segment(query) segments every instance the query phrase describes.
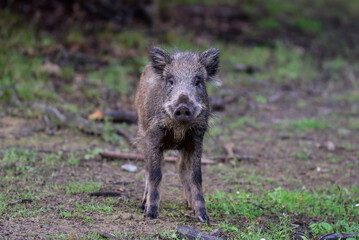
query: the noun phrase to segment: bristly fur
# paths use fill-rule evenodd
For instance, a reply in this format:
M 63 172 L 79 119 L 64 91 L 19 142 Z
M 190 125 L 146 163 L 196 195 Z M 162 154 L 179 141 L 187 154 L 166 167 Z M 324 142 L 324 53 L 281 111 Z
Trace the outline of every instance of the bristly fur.
M 163 156 L 163 151 L 170 149 L 175 149 L 179 151 L 179 174 L 183 187 L 184 195 L 189 206 L 193 208 L 199 220 L 205 222 L 209 222 L 202 190 L 201 159 L 203 138 L 208 126 L 208 121 L 211 116 L 206 86 L 206 82 L 216 82 L 219 62 L 219 50 L 212 48 L 202 53 L 196 52 L 185 52 L 177 51 L 172 55 L 157 46 L 150 50 L 151 62 L 144 69 L 136 92 L 135 103 L 138 119 L 138 142 L 142 144 L 146 161 L 146 183 L 142 205 L 146 212 L 146 216 L 150 218 L 157 218 L 159 206 L 159 186 L 162 178 L 161 163 Z M 190 117 L 188 121 L 181 121 L 175 115 L 185 107 Z

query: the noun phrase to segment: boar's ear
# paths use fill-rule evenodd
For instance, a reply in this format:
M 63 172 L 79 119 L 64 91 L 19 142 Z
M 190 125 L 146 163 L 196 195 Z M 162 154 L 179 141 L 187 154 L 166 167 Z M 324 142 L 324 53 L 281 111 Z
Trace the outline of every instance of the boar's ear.
M 169 53 L 162 49 L 158 47 L 153 47 L 150 51 L 151 60 L 152 66 L 153 67 L 155 72 L 159 74 L 162 74 L 163 70 L 164 69 L 166 65 L 171 63 L 172 59 Z
M 210 79 L 216 75 L 218 71 L 219 63 L 220 52 L 219 50 L 215 48 L 211 48 L 200 54 L 200 61 L 204 66 L 206 68 L 209 79 Z

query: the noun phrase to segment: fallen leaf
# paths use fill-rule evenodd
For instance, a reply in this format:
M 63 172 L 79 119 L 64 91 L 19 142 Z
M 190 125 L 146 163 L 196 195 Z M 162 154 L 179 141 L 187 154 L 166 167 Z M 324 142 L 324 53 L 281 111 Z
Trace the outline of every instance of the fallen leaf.
M 103 111 L 98 109 L 99 110 L 95 110 L 91 115 L 89 115 L 88 119 L 91 120 L 99 120 L 103 119 L 103 115 L 104 115 Z

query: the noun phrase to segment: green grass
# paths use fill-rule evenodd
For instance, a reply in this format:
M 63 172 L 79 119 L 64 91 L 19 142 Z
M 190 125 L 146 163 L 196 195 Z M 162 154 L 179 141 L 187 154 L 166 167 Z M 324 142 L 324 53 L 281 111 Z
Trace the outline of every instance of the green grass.
M 248 193 L 241 191 L 231 194 L 217 191 L 216 194 L 207 196 L 207 205 L 211 216 L 218 219 L 222 219 L 220 227 L 234 239 L 254 239 L 257 237 L 264 237 L 267 239 L 280 239 L 278 238 L 290 239 L 290 234 L 294 233 L 295 229 L 290 225 L 293 217 L 305 215 L 314 219 L 321 219 L 321 222 L 312 222 L 308 227 L 312 231 L 306 233 L 315 236 L 319 234 L 327 234 L 333 232 L 357 232 L 359 229 L 359 224 L 354 219 L 358 217 L 359 208 L 354 205 L 359 201 L 358 188 L 351 189 L 333 188 L 312 191 L 304 190 L 296 190 L 292 191 L 280 188 L 270 191 L 265 191 L 261 194 L 257 195 Z M 266 228 L 263 228 L 263 224 L 258 224 L 259 219 L 268 217 L 272 220 L 264 224 Z M 245 224 L 239 224 L 241 222 Z
M 67 183 L 66 189 L 66 193 L 68 194 L 87 193 L 99 191 L 101 187 L 102 183 L 100 182 L 94 182 L 91 180 L 87 182 L 80 183 L 77 181 L 72 181 Z
M 243 118 L 239 118 L 234 122 L 230 123 L 229 128 L 229 129 L 233 130 L 236 129 L 240 129 L 244 127 L 244 126 L 248 126 L 256 128 L 257 128 L 261 125 L 253 118 L 247 117 L 241 117 Z
M 302 120 L 296 120 L 291 122 L 290 124 L 293 129 L 304 132 L 304 131 L 311 130 L 322 130 L 329 126 L 325 123 L 324 122 L 318 121 L 314 119 L 304 119 Z
M 252 186 L 256 186 L 260 190 L 255 192 L 244 190 L 241 185 L 235 184 L 231 193 L 218 190 L 213 194 L 206 194 L 207 209 L 211 218 L 216 220 L 219 225 L 211 226 L 203 226 L 202 231 L 209 232 L 220 227 L 229 239 L 259 239 L 263 237 L 267 239 L 288 239 L 297 229 L 292 226 L 295 219 L 302 218 L 304 223 L 304 228 L 306 236 L 313 236 L 335 232 L 359 232 L 358 218 L 359 214 L 359 208 L 355 206 L 359 201 L 359 189 L 354 186 L 350 189 L 337 187 L 319 188 L 311 190 L 301 189 L 290 190 L 285 188 L 278 187 L 274 189 L 264 189 L 265 178 L 258 177 L 258 172 L 246 170 L 235 165 L 211 166 L 212 171 L 218 174 L 223 184 L 233 184 L 239 175 L 243 176 Z M 138 204 L 130 201 L 119 202 L 115 197 L 106 199 L 85 197 L 82 201 L 70 198 L 57 207 L 56 212 L 48 205 L 40 204 L 45 197 L 55 196 L 64 192 L 68 195 L 98 191 L 103 184 L 91 180 L 79 182 L 73 180 L 57 187 L 49 185 L 48 190 L 39 190 L 35 182 L 28 180 L 28 186 L 20 191 L 13 188 L 6 190 L 7 194 L 0 194 L 0 216 L 14 218 L 33 218 L 55 213 L 60 219 L 83 222 L 94 225 L 99 220 L 93 214 L 97 213 L 100 218 L 112 223 L 115 216 L 120 216 L 124 209 L 118 209 L 122 204 L 127 207 L 126 212 L 139 213 Z M 177 222 L 186 224 L 186 206 L 176 204 L 170 201 L 163 200 L 160 208 L 161 216 L 173 219 Z M 4 163 L 9 164 L 17 160 L 21 163 L 33 163 L 36 159 L 40 162 L 35 152 L 13 149 L 5 152 Z M 168 239 L 178 239 L 173 231 L 166 229 L 157 229 L 156 235 Z M 9 202 L 24 198 L 30 198 L 35 201 L 28 205 L 22 205 L 8 206 Z M 44 161 L 50 168 L 53 164 L 53 158 L 63 154 L 49 154 Z M 120 234 L 115 232 L 115 236 L 134 236 L 133 233 Z M 91 238 L 85 235 L 81 235 L 82 239 Z M 75 154 L 69 159 L 79 157 Z M 72 160 L 67 161 L 71 167 Z M 276 187 L 279 183 L 273 183 Z M 55 238 L 61 238 L 57 234 Z
M 35 175 L 39 171 L 44 167 L 40 166 L 36 166 L 36 159 L 37 153 L 30 151 L 18 149 L 10 149 L 0 153 L 2 157 L 2 161 L 1 162 L 3 167 L 2 168 L 5 174 L 6 175 L 0 175 L 0 179 L 1 179 L 6 183 L 10 184 L 17 181 L 28 178 Z

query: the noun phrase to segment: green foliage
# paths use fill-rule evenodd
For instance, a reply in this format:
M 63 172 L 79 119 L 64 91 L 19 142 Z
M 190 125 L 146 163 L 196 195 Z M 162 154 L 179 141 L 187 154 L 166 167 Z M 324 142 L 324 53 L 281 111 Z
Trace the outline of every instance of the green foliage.
M 89 150 L 87 154 L 86 153 L 84 157 L 87 161 L 88 160 L 95 157 L 96 156 L 103 150 L 101 149 L 95 148 L 97 149 L 91 150 Z
M 268 18 L 266 19 L 260 19 L 257 24 L 258 24 L 258 26 L 265 29 L 274 30 L 278 30 L 281 26 L 281 24 L 277 21 L 279 20 Z
M 350 128 L 355 130 L 359 130 L 359 118 L 350 118 L 349 121 L 349 126 Z
M 296 158 L 302 160 L 306 160 L 304 161 L 308 160 L 308 153 L 304 151 L 297 151 L 296 156 Z
M 338 57 L 324 61 L 323 64 L 322 63 L 324 69 L 331 70 L 335 70 L 337 71 L 342 69 L 349 64 L 345 61 L 342 57 L 338 56 Z
M 113 62 L 112 64 L 97 71 L 89 73 L 88 76 L 89 80 L 94 82 L 99 81 L 103 82 L 107 88 L 118 92 L 125 93 L 129 91 L 128 79 L 128 75 L 134 70 L 132 65 L 123 65 L 119 62 Z
M 103 129 L 104 131 L 103 136 L 104 140 L 113 144 L 117 144 L 120 140 L 119 136 L 116 133 L 116 129 L 114 125 L 109 121 L 105 121 L 104 127 Z
M 229 125 L 229 129 L 231 129 L 231 130 L 243 128 L 245 126 L 249 126 L 257 128 L 259 127 L 259 123 L 253 118 L 247 117 L 241 117 L 243 118 L 239 118 L 234 122 Z
M 17 180 L 24 179 L 36 174 L 39 169 L 41 169 L 41 166 L 35 166 L 37 154 L 35 152 L 24 150 L 13 148 L 15 149 L 10 149 L 0 153 L 3 157 L 1 161 L 3 165 L 3 170 L 5 173 L 4 179 L 10 183 Z
M 333 230 L 332 226 L 331 225 L 331 224 L 324 222 L 320 223 L 314 223 L 310 225 L 310 227 L 312 231 L 315 236 L 320 234 L 324 234 L 330 232 L 334 231 Z
M 276 65 L 272 67 L 274 67 L 276 72 L 274 77 L 276 82 L 281 83 L 290 82 L 301 78 L 304 82 L 310 79 L 314 79 L 317 75 L 317 73 L 314 67 L 314 63 L 312 58 L 305 56 L 302 52 L 293 50 L 289 50 L 286 46 L 282 44 L 278 44 L 276 49 L 274 52 Z
M 70 155 L 68 159 L 70 165 L 73 166 L 78 166 L 80 164 L 80 160 L 78 156 L 76 155 L 78 154 L 73 153 L 71 154 Z
M 145 37 L 145 33 L 142 31 L 124 30 L 126 31 L 122 31 L 115 39 L 116 39 L 116 43 L 121 45 L 125 48 L 131 48 L 138 49 L 141 51 L 145 51 L 148 44 Z
M 255 95 L 254 98 L 255 101 L 259 103 L 266 104 L 267 102 L 267 98 L 265 96 L 261 95 Z
M 298 27 L 300 29 L 305 32 L 316 33 L 322 31 L 323 29 L 322 23 L 316 20 L 299 17 L 293 20 L 293 25 Z
M 295 129 L 300 131 L 315 130 L 321 130 L 329 126 L 328 125 L 328 124 L 318 121 L 314 119 L 304 119 L 302 120 L 296 120 L 291 122 L 291 126 Z
M 212 127 L 209 130 L 209 136 L 217 137 L 222 135 L 223 133 L 223 127 L 218 125 L 216 125 Z
M 96 202 L 93 202 L 88 204 L 84 204 L 77 202 L 75 202 L 73 207 L 75 211 L 82 213 L 88 212 L 89 213 L 93 212 L 104 213 L 110 214 L 113 210 L 113 206 L 105 204 L 100 204 Z
M 65 41 L 70 44 L 80 44 L 84 43 L 85 39 L 81 30 L 77 28 L 71 28 L 66 35 L 66 37 Z

